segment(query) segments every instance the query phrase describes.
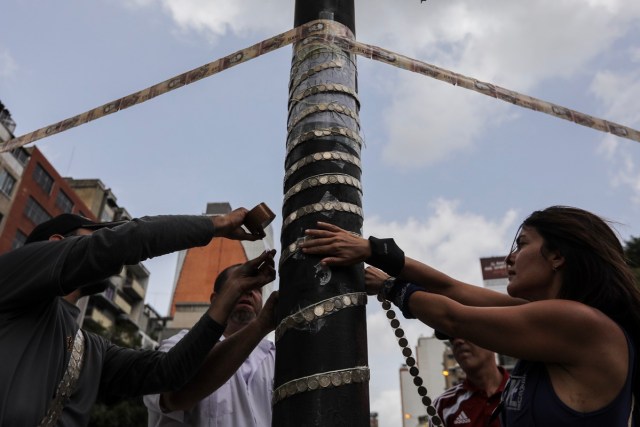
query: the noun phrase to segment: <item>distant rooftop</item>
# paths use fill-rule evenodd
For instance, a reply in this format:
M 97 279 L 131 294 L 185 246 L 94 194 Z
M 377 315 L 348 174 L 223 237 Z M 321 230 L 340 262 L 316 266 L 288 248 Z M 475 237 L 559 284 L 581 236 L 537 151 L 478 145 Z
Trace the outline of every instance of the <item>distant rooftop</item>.
M 215 202 L 213 203 L 207 203 L 206 212 L 207 215 L 223 215 L 228 213 L 232 211 L 230 203 L 226 202 Z

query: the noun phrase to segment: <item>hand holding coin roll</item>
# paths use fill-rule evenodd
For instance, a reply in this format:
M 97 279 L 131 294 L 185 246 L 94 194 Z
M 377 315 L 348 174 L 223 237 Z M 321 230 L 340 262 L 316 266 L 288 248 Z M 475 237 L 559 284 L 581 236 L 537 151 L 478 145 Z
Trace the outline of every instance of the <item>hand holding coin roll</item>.
M 244 220 L 243 224 L 249 232 L 262 238 L 266 236 L 264 229 L 272 222 L 275 217 L 275 215 L 265 203 L 260 203 L 248 212 Z

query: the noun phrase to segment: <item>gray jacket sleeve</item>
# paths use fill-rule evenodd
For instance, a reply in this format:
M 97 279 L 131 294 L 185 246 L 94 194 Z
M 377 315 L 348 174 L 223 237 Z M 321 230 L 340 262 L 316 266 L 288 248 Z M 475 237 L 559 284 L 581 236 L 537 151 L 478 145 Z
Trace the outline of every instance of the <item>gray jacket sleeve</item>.
M 72 238 L 75 242 L 62 261 L 60 280 L 60 287 L 65 294 L 80 287 L 119 273 L 124 265 L 136 264 L 146 259 L 180 250 L 207 245 L 214 235 L 214 227 L 210 218 L 203 216 L 157 216 L 135 219 L 112 229 L 103 228 L 96 231 L 90 235 Z
M 101 378 L 100 395 L 107 402 L 115 398 L 130 397 L 176 390 L 185 385 L 195 374 L 199 369 L 209 351 L 219 340 L 224 330 L 224 326 L 219 324 L 205 314 L 196 324 L 183 339 L 167 352 L 146 350 L 136 350 L 120 347 L 107 342 Z

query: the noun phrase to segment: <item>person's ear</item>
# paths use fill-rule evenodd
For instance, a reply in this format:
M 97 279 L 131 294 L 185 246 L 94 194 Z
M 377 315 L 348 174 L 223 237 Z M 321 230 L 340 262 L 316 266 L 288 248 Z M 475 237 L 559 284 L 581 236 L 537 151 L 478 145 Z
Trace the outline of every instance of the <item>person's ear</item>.
M 213 299 L 214 300 L 216 295 L 215 291 L 211 293 L 210 296 L 210 303 L 213 303 Z
M 50 236 L 48 240 L 51 241 L 56 241 L 63 240 L 65 237 L 63 235 L 59 234 L 54 234 Z
M 559 270 L 564 266 L 565 260 L 564 256 L 561 255 L 559 251 L 551 251 L 549 254 L 548 258 L 551 265 L 553 271 L 557 271 Z

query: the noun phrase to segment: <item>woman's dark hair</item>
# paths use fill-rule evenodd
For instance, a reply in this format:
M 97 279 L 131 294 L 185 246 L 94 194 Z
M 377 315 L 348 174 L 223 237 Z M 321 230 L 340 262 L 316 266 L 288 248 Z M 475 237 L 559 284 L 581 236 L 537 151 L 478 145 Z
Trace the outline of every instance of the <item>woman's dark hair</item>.
M 619 324 L 630 336 L 636 351 L 636 365 L 634 369 L 634 393 L 640 398 L 640 381 L 638 381 L 638 346 L 640 342 L 640 289 L 631 269 L 627 262 L 621 242 L 607 222 L 601 218 L 587 211 L 576 208 L 563 206 L 554 206 L 534 212 L 524 220 L 522 227 L 533 227 L 544 239 L 542 251 L 557 251 L 563 256 L 565 261 L 562 267 L 563 283 L 557 298 L 574 300 L 598 309 Z

